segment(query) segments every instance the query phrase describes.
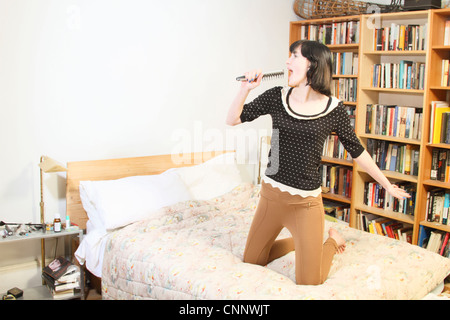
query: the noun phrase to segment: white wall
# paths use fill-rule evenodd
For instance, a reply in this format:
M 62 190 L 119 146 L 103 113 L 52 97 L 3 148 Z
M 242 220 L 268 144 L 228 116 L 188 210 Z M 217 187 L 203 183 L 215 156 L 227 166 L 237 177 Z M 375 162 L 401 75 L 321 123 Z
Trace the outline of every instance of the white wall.
M 292 9 L 293 0 L 39 0 L 0 0 L 0 169 L 0 220 L 16 222 L 39 222 L 39 172 L 37 164 L 41 155 L 47 155 L 62 162 L 171 153 L 185 146 L 188 152 L 220 147 L 227 144 L 226 133 L 238 129 L 226 127 L 224 121 L 228 107 L 239 87 L 234 78 L 244 71 L 254 68 L 269 70 L 283 68 L 288 54 L 289 21 L 298 20 Z M 44 184 L 47 222 L 52 220 L 54 212 L 65 212 L 65 174 L 46 174 Z M 0 268 L 11 262 L 26 264 L 39 256 L 39 243 L 11 248 L 1 244 Z M 19 276 L 6 277 L 7 272 L 0 272 L 0 292 L 17 285 Z M 240 129 L 269 128 L 269 121 L 262 119 L 255 123 L 242 125 Z M 212 143 L 205 138 L 211 133 L 219 133 L 219 139 Z M 271 82 L 259 88 L 253 95 L 260 93 L 267 87 L 285 82 Z M 191 142 L 179 138 L 180 132 L 188 134 Z M 32 282 L 39 283 L 38 275 Z

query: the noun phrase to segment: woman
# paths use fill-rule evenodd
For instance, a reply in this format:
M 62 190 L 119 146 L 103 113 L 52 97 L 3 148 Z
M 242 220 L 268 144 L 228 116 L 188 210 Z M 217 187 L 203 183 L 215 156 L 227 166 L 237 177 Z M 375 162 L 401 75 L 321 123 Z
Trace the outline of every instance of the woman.
M 262 182 L 260 200 L 248 236 L 244 256 L 244 262 L 265 265 L 295 249 L 295 271 L 297 284 L 316 285 L 323 283 L 327 278 L 334 254 L 345 250 L 345 240 L 335 229 L 330 229 L 328 238 L 323 244 L 324 220 L 324 213 L 321 195 L 321 179 L 319 169 L 324 142 L 331 132 L 335 132 L 344 146 L 359 166 L 369 174 L 393 196 L 402 199 L 409 196 L 405 191 L 390 183 L 379 169 L 356 136 L 342 102 L 331 96 L 332 74 L 332 56 L 330 50 L 324 45 L 314 41 L 301 40 L 290 45 L 291 54 L 286 63 L 289 74 L 288 83 L 290 88 L 275 87 L 266 91 L 247 105 L 245 101 L 250 91 L 259 86 L 263 75 L 259 69 L 245 74 L 247 81 L 242 82 L 239 92 L 230 107 L 227 118 L 227 125 L 234 125 L 253 120 L 262 115 L 271 115 L 273 124 L 272 140 L 268 167 Z M 284 226 L 290 231 L 292 238 L 275 240 Z

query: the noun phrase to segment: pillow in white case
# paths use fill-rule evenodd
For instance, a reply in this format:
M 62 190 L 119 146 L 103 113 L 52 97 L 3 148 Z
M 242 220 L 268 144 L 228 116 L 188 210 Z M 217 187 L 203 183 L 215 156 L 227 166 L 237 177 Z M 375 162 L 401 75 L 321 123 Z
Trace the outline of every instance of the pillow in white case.
M 85 194 L 82 198 L 83 205 L 93 225 L 97 228 L 103 227 L 109 230 L 124 226 L 131 223 L 142 219 L 160 208 L 191 199 L 190 193 L 180 177 L 174 171 L 167 171 L 158 175 L 134 176 L 115 180 L 97 181 L 80 181 L 80 195 L 82 188 Z

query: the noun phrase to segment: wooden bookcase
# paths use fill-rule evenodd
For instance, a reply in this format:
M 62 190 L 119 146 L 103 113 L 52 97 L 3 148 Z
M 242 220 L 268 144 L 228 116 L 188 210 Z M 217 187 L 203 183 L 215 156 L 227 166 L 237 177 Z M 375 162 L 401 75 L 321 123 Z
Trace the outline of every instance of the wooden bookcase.
M 437 10 L 432 10 L 430 14 L 430 44 L 427 57 L 427 63 L 429 66 L 428 72 L 429 76 L 428 87 L 426 88 L 425 103 L 427 107 L 425 132 L 430 132 L 431 105 L 432 101 L 450 101 L 450 87 L 441 86 L 441 68 L 443 59 L 450 59 L 450 46 L 444 46 L 444 37 L 445 23 L 450 17 L 450 9 L 441 9 Z M 428 222 L 426 218 L 427 210 L 427 192 L 436 188 L 440 188 L 450 191 L 450 183 L 445 183 L 430 179 L 431 171 L 432 153 L 434 149 L 450 149 L 450 144 L 431 144 L 427 135 L 423 141 L 423 152 L 421 156 L 421 162 L 423 169 L 421 173 L 420 186 L 420 197 L 418 202 L 416 223 L 418 227 L 423 226 L 433 229 L 446 232 L 450 232 L 450 225 L 445 225 L 434 222 Z
M 366 148 L 375 141 L 398 145 L 418 151 L 418 163 L 416 175 L 387 170 L 382 171 L 392 183 L 406 183 L 415 188 L 415 201 L 411 215 L 366 205 L 363 191 L 367 183 L 374 180 L 353 162 L 335 159 L 323 158 L 323 163 L 335 163 L 353 168 L 352 192 L 351 199 L 341 198 L 324 193 L 324 197 L 350 204 L 350 226 L 356 227 L 361 213 L 366 213 L 400 222 L 412 228 L 412 243 L 417 244 L 421 226 L 450 233 L 450 226 L 426 221 L 427 207 L 427 193 L 434 188 L 442 188 L 450 191 L 450 184 L 430 179 L 433 148 L 450 150 L 450 144 L 429 144 L 431 108 L 431 101 L 450 101 L 450 87 L 441 86 L 441 67 L 443 59 L 450 59 L 450 46 L 444 46 L 444 24 L 450 17 L 450 9 L 429 10 L 380 14 L 379 16 L 367 15 L 298 21 L 290 23 L 290 43 L 303 38 L 304 26 L 319 25 L 349 21 L 359 21 L 359 42 L 354 44 L 328 45 L 332 52 L 350 51 L 358 54 L 359 65 L 356 77 L 358 86 L 356 102 L 344 102 L 345 104 L 355 108 L 355 131 Z M 378 134 L 368 131 L 366 117 L 369 106 L 377 105 L 413 107 L 416 113 L 422 116 L 419 138 Z M 418 68 L 424 63 L 424 72 L 421 80 L 422 86 L 410 88 L 389 88 L 373 86 L 373 65 L 390 63 L 400 65 L 404 60 L 413 62 Z M 426 44 L 425 48 L 408 48 L 411 50 L 377 50 L 375 29 L 391 27 L 393 24 L 427 26 L 422 36 Z

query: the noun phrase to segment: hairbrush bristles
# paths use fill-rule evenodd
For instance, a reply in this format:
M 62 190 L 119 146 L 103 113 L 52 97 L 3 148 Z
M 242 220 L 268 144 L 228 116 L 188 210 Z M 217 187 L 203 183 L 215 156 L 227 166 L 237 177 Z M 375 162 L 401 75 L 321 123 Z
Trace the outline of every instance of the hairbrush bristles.
M 263 80 L 269 80 L 276 79 L 280 79 L 284 77 L 284 70 L 277 70 L 279 71 L 275 71 L 264 73 L 262 79 Z M 237 81 L 244 81 L 246 80 L 245 76 L 241 76 L 236 78 Z

